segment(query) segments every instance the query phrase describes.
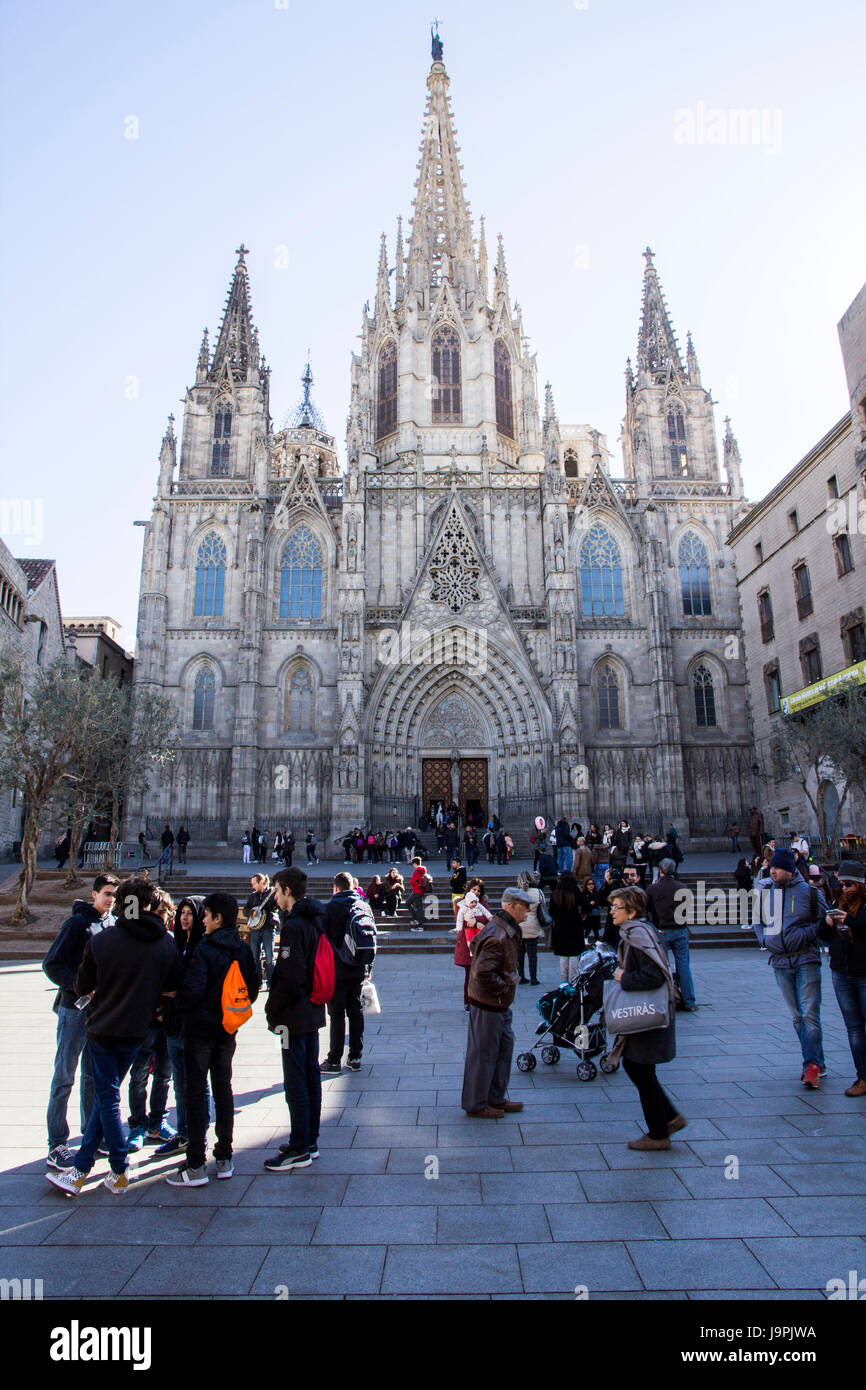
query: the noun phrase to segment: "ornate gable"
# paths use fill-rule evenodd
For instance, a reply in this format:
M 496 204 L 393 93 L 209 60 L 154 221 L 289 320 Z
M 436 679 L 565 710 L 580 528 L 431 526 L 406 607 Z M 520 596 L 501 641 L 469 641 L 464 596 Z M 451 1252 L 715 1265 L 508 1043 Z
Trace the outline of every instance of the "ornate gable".
M 444 604 L 452 614 L 460 614 L 467 602 L 480 600 L 479 582 L 481 571 L 480 559 L 466 523 L 465 516 L 455 500 L 450 505 L 429 565 L 432 582 L 430 597 L 434 603 Z

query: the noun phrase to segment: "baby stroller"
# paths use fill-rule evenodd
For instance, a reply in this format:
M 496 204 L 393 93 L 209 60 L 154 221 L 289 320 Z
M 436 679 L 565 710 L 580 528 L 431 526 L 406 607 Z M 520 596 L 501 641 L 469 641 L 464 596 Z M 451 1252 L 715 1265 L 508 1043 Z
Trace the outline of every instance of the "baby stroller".
M 609 1074 L 618 1070 L 618 1062 L 610 1062 L 607 1052 L 607 1035 L 602 1012 L 604 982 L 613 978 L 618 957 L 609 947 L 601 943 L 579 956 L 578 974 L 573 984 L 565 984 L 539 998 L 537 1007 L 543 1021 L 537 1028 L 538 1039 L 529 1051 L 517 1056 L 517 1067 L 522 1073 L 534 1070 L 537 1064 L 535 1049 L 541 1047 L 541 1060 L 548 1065 L 554 1065 L 560 1060 L 561 1048 L 568 1048 L 578 1057 L 577 1076 L 582 1081 L 589 1082 L 597 1076 L 597 1068 L 590 1058 L 602 1053 L 599 1063 L 602 1073 Z

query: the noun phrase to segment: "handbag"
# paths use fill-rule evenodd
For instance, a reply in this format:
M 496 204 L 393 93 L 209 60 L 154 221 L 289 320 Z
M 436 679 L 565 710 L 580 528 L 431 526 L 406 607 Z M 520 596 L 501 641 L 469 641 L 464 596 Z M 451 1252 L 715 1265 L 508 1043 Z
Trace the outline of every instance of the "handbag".
M 540 897 L 536 909 L 536 917 L 541 929 L 546 932 L 552 924 L 552 920 L 548 911 L 544 893 L 540 889 Z
M 671 1001 L 667 982 L 652 990 L 624 990 L 618 981 L 609 981 L 604 983 L 603 996 L 604 1021 L 607 1032 L 614 1036 L 628 1035 L 669 1027 Z

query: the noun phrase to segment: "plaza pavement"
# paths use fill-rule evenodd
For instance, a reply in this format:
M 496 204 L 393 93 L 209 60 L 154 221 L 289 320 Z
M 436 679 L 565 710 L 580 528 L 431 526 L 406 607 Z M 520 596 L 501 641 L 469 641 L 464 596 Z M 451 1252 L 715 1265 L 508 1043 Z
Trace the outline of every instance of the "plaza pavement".
M 310 1168 L 282 1176 L 264 1173 L 262 1162 L 288 1134 L 277 1041 L 267 1032 L 261 1006 L 240 1034 L 235 1066 L 235 1179 L 188 1191 L 170 1189 L 161 1179 L 175 1164 L 146 1150 L 132 1158 L 133 1187 L 120 1198 L 93 1183 L 78 1200 L 66 1197 L 45 1181 L 44 1118 L 54 1051 L 53 989 L 35 964 L 0 966 L 0 1278 L 42 1279 L 45 1299 L 232 1298 L 272 1299 L 281 1287 L 293 1298 L 571 1298 L 585 1285 L 590 1299 L 822 1299 L 828 1279 L 866 1276 L 866 1103 L 841 1094 L 854 1077 L 847 1043 L 826 967 L 823 1012 L 829 1073 L 818 1094 L 802 1090 L 795 1036 L 764 955 L 754 950 L 707 950 L 694 959 L 700 1012 L 677 1017 L 678 1054 L 659 1074 L 689 1120 L 667 1154 L 631 1152 L 625 1142 L 644 1130 L 635 1092 L 622 1072 L 581 1084 L 567 1055 L 555 1066 L 512 1075 L 511 1097 L 524 1101 L 524 1112 L 497 1121 L 467 1120 L 459 1105 L 466 1020 L 461 997 L 462 974 L 446 957 L 388 956 L 375 966 L 383 1014 L 368 1021 L 363 1070 L 325 1079 L 321 1158 Z M 533 1039 L 537 989 L 520 987 L 514 1013 L 518 1052 Z M 544 953 L 539 974 L 546 988 L 556 983 L 555 959 Z

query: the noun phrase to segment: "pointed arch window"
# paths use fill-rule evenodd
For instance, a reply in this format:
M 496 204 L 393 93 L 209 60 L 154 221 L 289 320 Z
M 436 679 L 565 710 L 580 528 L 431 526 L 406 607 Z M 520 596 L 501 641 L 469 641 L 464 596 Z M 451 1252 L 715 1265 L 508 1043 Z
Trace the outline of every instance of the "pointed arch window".
M 570 448 L 565 451 L 564 460 L 564 473 L 567 478 L 578 478 L 578 460 L 574 449 Z
M 614 539 L 602 525 L 594 525 L 584 540 L 580 552 L 580 565 L 583 615 L 587 617 L 594 616 L 614 617 L 624 615 L 624 599 L 621 561 L 618 547 Z
M 432 339 L 432 368 L 433 386 L 432 417 L 433 423 L 462 423 L 460 340 L 456 330 L 446 326 L 437 330 Z
M 310 670 L 305 666 L 299 666 L 288 676 L 286 694 L 286 730 L 294 732 L 310 732 L 313 728 L 313 684 Z
M 496 340 L 494 347 L 494 373 L 496 420 L 498 431 L 510 438 L 514 439 L 511 358 L 505 342 L 501 338 Z
M 322 617 L 322 586 L 323 554 L 321 545 L 308 526 L 299 526 L 286 541 L 281 558 L 279 618 L 284 619 L 317 619 Z
M 223 403 L 217 407 L 214 419 L 214 431 L 212 451 L 211 476 L 220 477 L 229 475 L 232 422 L 232 409 L 230 405 Z
M 696 532 L 688 532 L 682 537 L 679 548 L 679 559 L 683 615 L 688 616 L 706 616 L 712 614 L 707 548 Z
M 397 349 L 393 338 L 389 338 L 383 345 L 380 351 L 378 361 L 377 432 L 377 438 L 382 438 L 395 431 L 397 420 Z
M 603 730 L 618 729 L 622 728 L 620 710 L 620 683 L 615 669 L 609 662 L 600 669 L 597 683 L 599 728 Z
M 194 609 L 194 617 L 223 616 L 224 589 L 227 554 L 225 544 L 216 532 L 209 532 L 204 538 L 199 546 L 197 558 Z
M 686 441 L 685 422 L 683 408 L 678 405 L 670 406 L 667 412 L 667 421 L 669 452 L 672 475 L 676 477 L 688 477 L 688 459 Z
M 215 683 L 215 676 L 211 666 L 201 668 L 196 675 L 194 685 L 193 712 L 193 730 L 201 731 L 206 730 L 212 730 L 214 725 Z
M 693 683 L 696 723 L 698 728 L 717 728 L 717 719 L 713 677 L 707 666 L 701 665 L 696 668 L 693 677 Z

